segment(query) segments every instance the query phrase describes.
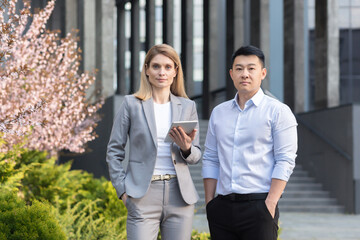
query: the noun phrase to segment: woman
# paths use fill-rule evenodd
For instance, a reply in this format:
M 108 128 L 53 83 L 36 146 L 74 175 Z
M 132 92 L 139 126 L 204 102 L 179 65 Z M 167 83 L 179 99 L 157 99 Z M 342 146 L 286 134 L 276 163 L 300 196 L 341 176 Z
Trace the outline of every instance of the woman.
M 119 197 L 124 203 L 128 211 L 127 224 L 127 237 L 131 240 L 157 239 L 159 226 L 163 240 L 182 240 L 191 238 L 192 224 L 194 205 L 199 198 L 194 186 L 187 164 L 195 164 L 201 159 L 201 151 L 199 145 L 198 125 L 193 132 L 187 135 L 181 127 L 172 129 L 170 133 L 173 143 L 163 142 L 173 121 L 198 120 L 195 103 L 187 98 L 184 88 L 183 72 L 179 56 L 173 48 L 165 44 L 160 44 L 152 47 L 146 55 L 142 70 L 140 87 L 137 93 L 126 96 L 115 119 L 107 151 L 107 160 L 111 181 L 116 190 Z M 125 146 L 129 138 L 129 161 L 126 171 L 123 167 L 122 162 L 125 157 Z

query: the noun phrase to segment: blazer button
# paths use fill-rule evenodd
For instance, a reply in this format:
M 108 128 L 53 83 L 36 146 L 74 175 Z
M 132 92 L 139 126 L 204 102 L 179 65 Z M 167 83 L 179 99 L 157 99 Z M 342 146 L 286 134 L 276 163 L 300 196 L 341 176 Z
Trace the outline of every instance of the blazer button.
M 173 163 L 174 161 L 174 165 L 176 165 L 176 160 L 174 158 Z

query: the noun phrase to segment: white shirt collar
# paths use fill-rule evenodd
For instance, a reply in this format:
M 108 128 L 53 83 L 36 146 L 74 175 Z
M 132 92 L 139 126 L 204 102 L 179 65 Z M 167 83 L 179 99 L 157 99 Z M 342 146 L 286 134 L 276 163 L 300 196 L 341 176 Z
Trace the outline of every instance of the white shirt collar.
M 249 106 L 251 104 L 249 103 L 253 103 L 255 106 L 259 106 L 259 105 L 265 94 L 261 88 L 259 88 L 259 89 L 255 95 L 250 99 L 246 102 L 245 107 Z M 240 106 L 238 104 L 238 100 L 237 102 L 238 96 L 238 91 L 233 99 L 233 102 L 234 106 L 238 107 L 241 110 Z

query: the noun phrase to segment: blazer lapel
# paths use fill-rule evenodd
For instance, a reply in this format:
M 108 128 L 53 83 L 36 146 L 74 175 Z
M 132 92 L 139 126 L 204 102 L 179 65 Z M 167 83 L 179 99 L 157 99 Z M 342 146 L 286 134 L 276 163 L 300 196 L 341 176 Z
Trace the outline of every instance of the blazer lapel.
M 142 103 L 145 115 L 148 125 L 149 128 L 155 145 L 157 148 L 157 138 L 156 125 L 155 121 L 154 110 L 153 99 L 151 98 L 145 101 L 142 101 Z
M 180 100 L 179 99 L 179 98 L 172 94 L 170 94 L 170 98 L 172 111 L 172 122 L 178 121 L 181 120 L 182 105 Z

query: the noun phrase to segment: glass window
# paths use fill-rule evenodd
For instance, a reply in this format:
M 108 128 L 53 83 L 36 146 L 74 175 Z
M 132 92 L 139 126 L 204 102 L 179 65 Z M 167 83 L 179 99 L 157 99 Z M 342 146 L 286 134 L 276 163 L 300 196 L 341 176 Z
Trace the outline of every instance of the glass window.
M 308 0 L 308 6 L 312 8 L 315 8 L 315 0 Z
M 193 25 L 193 29 L 194 27 L 193 31 L 194 37 L 202 37 L 203 35 L 203 22 L 201 21 L 195 21 Z
M 353 7 L 360 7 L 360 0 L 352 0 L 351 3 Z
M 341 1 L 337 1 L 338 5 L 338 6 L 343 7 L 349 7 L 351 0 L 339 0 Z
M 351 10 L 351 27 L 354 28 L 360 28 L 360 7 L 352 7 Z
M 193 11 L 193 15 L 194 21 L 202 21 L 203 17 L 203 7 L 201 6 L 195 5 Z
M 352 70 L 353 68 L 353 75 L 356 77 L 360 77 L 360 50 L 359 46 L 360 40 L 360 29 L 353 29 L 352 34 L 353 39 L 352 50 L 351 50 L 353 57 Z M 358 80 L 359 82 L 359 79 Z
M 341 29 L 345 29 L 349 28 L 350 24 L 350 20 L 349 9 L 348 7 L 343 7 L 339 9 L 338 16 L 339 28 Z
M 309 29 L 314 29 L 315 27 L 315 8 L 309 8 L 308 13 L 308 23 Z

